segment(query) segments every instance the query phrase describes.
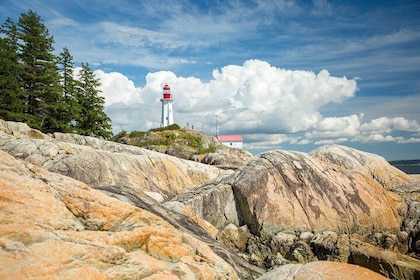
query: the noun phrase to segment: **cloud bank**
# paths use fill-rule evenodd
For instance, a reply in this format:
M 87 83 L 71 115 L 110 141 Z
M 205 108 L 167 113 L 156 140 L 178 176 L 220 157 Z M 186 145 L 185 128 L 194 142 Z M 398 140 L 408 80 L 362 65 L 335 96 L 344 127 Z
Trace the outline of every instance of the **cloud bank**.
M 211 134 L 215 133 L 216 115 L 220 123 L 221 133 L 236 133 L 244 135 L 245 147 L 254 149 L 274 147 L 286 142 L 294 144 L 314 144 L 337 143 L 352 141 L 357 142 L 420 142 L 420 126 L 418 122 L 401 117 L 391 117 L 383 116 L 365 121 L 364 113 L 327 117 L 323 116 L 323 107 L 332 103 L 339 104 L 355 97 L 358 89 L 356 78 L 334 77 L 326 70 L 322 70 L 318 73 L 300 70 L 288 70 L 272 66 L 267 62 L 259 60 L 249 60 L 240 65 L 229 65 L 213 71 L 211 80 L 206 82 L 194 77 L 179 77 L 171 71 L 160 71 L 147 74 L 145 87 L 137 87 L 125 76 L 117 72 L 107 73 L 99 69 L 95 73 L 102 83 L 101 89 L 106 101 L 106 111 L 113 121 L 114 132 L 139 130 L 143 131 L 160 126 L 161 100 L 162 86 L 167 82 L 171 87 L 174 100 L 174 121 L 183 127 L 188 125 Z

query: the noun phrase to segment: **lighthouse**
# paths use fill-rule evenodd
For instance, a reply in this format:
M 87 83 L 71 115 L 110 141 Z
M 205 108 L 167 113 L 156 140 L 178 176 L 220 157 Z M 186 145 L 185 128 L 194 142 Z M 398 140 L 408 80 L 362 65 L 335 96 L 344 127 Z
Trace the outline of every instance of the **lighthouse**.
M 173 102 L 172 95 L 170 91 L 170 88 L 168 84 L 164 84 L 166 85 L 163 88 L 163 95 L 161 99 L 160 100 L 162 103 L 162 110 L 161 123 L 161 127 L 165 127 L 170 125 L 174 122 L 173 120 L 172 103 Z

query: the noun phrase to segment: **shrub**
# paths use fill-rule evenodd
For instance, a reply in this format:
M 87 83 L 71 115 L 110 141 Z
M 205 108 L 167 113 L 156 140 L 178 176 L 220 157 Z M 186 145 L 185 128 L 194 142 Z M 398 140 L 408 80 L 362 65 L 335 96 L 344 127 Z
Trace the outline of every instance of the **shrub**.
M 171 130 L 179 130 L 180 128 L 181 127 L 177 124 L 171 124 L 171 125 L 164 127 L 156 128 L 148 130 L 150 131 L 154 131 L 154 132 L 158 131 Z
M 130 131 L 129 137 L 132 138 L 138 138 L 143 137 L 146 133 L 147 132 L 139 131 L 132 131 L 131 133 Z

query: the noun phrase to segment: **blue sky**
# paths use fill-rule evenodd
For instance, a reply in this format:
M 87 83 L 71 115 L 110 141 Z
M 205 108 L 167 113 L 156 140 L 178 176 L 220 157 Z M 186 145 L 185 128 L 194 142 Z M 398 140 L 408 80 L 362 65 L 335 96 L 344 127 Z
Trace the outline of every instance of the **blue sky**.
M 214 135 L 217 114 L 222 134 L 243 134 L 246 149 L 254 153 L 271 149 L 281 149 L 309 151 L 323 144 L 338 143 L 381 155 L 390 160 L 420 158 L 420 1 L 334 1 L 323 0 L 305 1 L 282 0 L 274 1 L 194 1 L 190 0 L 132 1 L 78 0 L 70 1 L 48 0 L 1 0 L 0 7 L 2 22 L 8 17 L 17 21 L 20 14 L 31 9 L 41 16 L 54 39 L 57 54 L 66 46 L 77 63 L 88 62 L 102 82 L 101 90 L 106 99 L 106 111 L 113 121 L 114 131 L 147 130 L 160 125 L 160 96 L 164 83 L 170 84 L 174 98 L 174 121 L 183 126 L 190 125 Z

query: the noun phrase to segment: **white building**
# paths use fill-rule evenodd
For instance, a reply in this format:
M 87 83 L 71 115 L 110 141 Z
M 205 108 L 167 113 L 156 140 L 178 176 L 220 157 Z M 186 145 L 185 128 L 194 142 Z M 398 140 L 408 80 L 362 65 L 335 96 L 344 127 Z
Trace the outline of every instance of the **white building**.
M 243 147 L 243 140 L 242 135 L 218 135 L 217 137 L 220 142 L 226 146 L 235 148 L 239 148 L 242 149 Z
M 170 91 L 170 87 L 166 84 L 163 88 L 163 95 L 161 99 L 160 100 L 162 103 L 162 110 L 161 123 L 161 127 L 165 127 L 170 125 L 174 123 L 172 108 L 172 101 L 173 103 L 172 95 Z

